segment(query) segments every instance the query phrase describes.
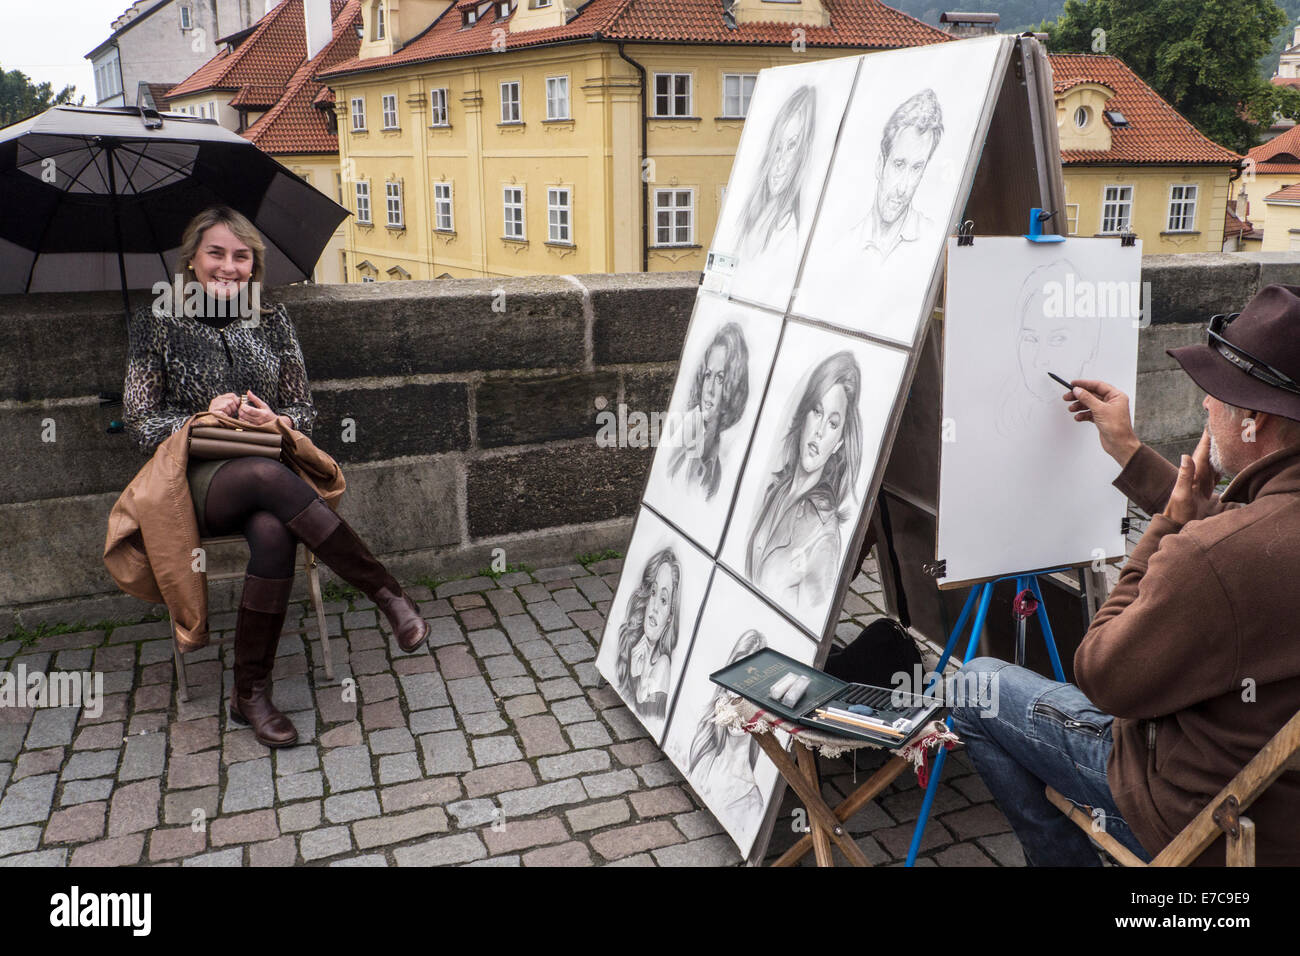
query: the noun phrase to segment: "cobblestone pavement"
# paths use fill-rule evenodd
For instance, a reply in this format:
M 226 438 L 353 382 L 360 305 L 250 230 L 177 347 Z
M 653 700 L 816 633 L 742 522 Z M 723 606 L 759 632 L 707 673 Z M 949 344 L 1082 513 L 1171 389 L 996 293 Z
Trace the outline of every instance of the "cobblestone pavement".
M 233 643 L 228 641 L 186 656 L 191 699 L 178 701 L 167 622 L 45 637 L 30 646 L 0 642 L 0 668 L 103 672 L 104 711 L 95 719 L 75 708 L 0 708 L 0 865 L 592 865 L 739 865 L 736 847 L 594 668 L 596 649 L 621 562 L 614 560 L 448 582 L 436 589 L 410 588 L 432 628 L 428 646 L 409 656 L 398 649 L 366 600 L 326 604 L 337 678 L 327 683 L 309 604 L 294 604 L 275 668 L 274 700 L 295 722 L 303 744 L 272 752 L 227 717 Z M 922 850 L 921 865 L 1022 865 L 1021 849 L 963 752 L 949 760 Z M 874 864 L 898 864 L 905 856 L 922 796 L 912 774 L 906 774 L 847 826 Z M 874 563 L 870 561 L 847 597 L 840 629 L 849 636 L 880 613 L 883 603 Z M 854 769 L 844 760 L 822 760 L 824 789 L 832 806 L 852 788 Z M 790 824 L 797 800 L 787 792 L 768 856 L 773 859 L 797 837 Z M 234 613 L 213 616 L 213 629 L 233 629 Z M 860 778 L 883 758 L 877 751 L 856 770 Z M 352 701 L 341 681 L 355 681 Z

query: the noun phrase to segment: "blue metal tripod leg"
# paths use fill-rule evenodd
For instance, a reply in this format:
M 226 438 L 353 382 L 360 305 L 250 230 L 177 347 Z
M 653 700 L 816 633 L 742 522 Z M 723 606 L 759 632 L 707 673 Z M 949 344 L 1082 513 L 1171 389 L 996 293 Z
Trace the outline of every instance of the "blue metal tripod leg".
M 1028 577 L 1029 586 L 1038 602 L 1037 616 L 1056 680 L 1065 683 L 1065 677 L 1053 633 L 1045 607 L 1037 576 Z
M 962 615 L 949 643 L 949 649 L 954 645 L 960 634 L 960 626 L 965 623 L 966 614 L 978 591 L 978 608 L 972 625 L 971 634 L 962 661 L 964 665 L 972 658 L 985 622 L 993 590 L 993 582 L 989 581 L 972 590 Z M 947 752 L 946 748 L 940 748 L 937 753 L 905 864 L 908 868 L 913 867 L 937 789 Z M 944 723 L 951 729 L 952 720 L 950 715 Z M 937 669 L 941 676 L 945 659 Z

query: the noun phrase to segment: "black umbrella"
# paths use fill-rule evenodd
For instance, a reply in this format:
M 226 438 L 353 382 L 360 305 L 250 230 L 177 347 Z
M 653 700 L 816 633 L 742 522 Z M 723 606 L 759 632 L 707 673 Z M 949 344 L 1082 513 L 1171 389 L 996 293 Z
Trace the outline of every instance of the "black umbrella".
M 347 211 L 242 137 L 206 120 L 137 107 L 97 108 L 58 106 L 0 131 L 0 293 L 122 289 L 124 307 L 129 311 L 128 289 L 150 288 L 158 281 L 172 282 L 179 265 L 177 253 L 185 226 L 199 212 L 213 205 L 228 205 L 250 218 L 267 243 L 265 284 L 272 286 L 306 279 Z

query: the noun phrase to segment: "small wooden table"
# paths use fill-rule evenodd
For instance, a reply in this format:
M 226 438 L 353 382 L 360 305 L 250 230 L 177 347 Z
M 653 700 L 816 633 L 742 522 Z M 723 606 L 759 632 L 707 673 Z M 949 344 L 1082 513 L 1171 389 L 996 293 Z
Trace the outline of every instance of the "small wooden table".
M 833 867 L 832 844 L 838 846 L 852 866 L 871 866 L 864 853 L 842 825 L 888 787 L 903 771 L 916 766 L 915 760 L 930 746 L 946 745 L 958 739 L 938 720 L 905 747 L 898 751 L 833 810 L 821 796 L 817 768 L 817 753 L 834 756 L 864 748 L 885 749 L 868 741 L 827 733 L 788 721 L 742 698 L 724 699 L 718 705 L 717 722 L 742 729 L 752 735 L 805 805 L 809 819 L 809 831 L 771 865 L 778 867 L 794 866 L 812 849 L 819 867 Z M 782 748 L 772 731 L 777 729 L 790 733 L 794 746 L 795 760 Z

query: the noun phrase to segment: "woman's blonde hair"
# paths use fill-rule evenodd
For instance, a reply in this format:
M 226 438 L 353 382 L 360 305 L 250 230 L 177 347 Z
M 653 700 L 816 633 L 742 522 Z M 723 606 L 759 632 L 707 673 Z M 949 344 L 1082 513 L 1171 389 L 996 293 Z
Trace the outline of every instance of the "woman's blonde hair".
M 249 281 L 261 284 L 265 273 L 266 246 L 258 230 L 247 217 L 228 206 L 212 206 L 197 214 L 186 226 L 179 249 L 179 263 L 183 271 L 185 283 L 198 280 L 191 264 L 197 254 L 204 235 L 213 226 L 224 225 L 252 250 L 253 266 Z M 272 307 L 263 301 L 260 308 L 263 313 L 274 311 Z

